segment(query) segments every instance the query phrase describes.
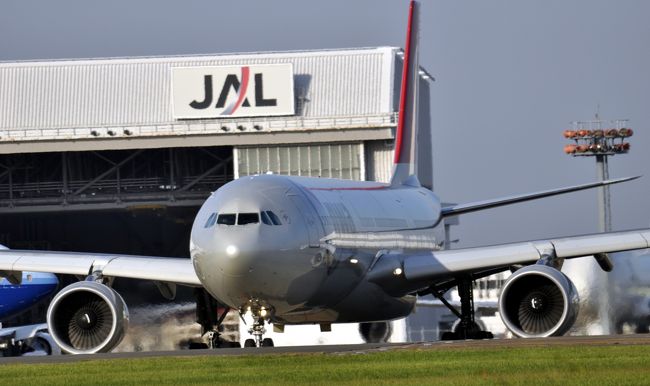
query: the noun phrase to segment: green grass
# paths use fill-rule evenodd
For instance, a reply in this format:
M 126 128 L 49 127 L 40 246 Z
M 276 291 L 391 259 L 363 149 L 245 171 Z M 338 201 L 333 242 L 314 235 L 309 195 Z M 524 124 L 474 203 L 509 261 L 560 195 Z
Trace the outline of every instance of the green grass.
M 597 385 L 650 384 L 650 346 L 590 346 L 519 348 L 496 348 L 397 350 L 359 354 L 308 354 L 235 356 L 165 357 L 134 359 L 107 359 L 55 364 L 12 364 L 0 365 L 0 376 L 9 385 L 66 385 L 183 384 L 222 384 L 226 385 L 253 384 L 289 385 L 294 384 L 339 384 L 362 385 L 405 384 L 413 385 L 430 384 L 444 384 L 461 385 L 481 383 L 500 384 L 582 384 Z

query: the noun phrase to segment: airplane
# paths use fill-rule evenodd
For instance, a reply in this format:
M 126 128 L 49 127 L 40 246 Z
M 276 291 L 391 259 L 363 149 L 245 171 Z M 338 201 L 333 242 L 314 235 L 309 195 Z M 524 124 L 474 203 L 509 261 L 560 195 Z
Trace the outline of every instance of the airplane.
M 54 340 L 65 352 L 76 354 L 107 352 L 119 344 L 128 326 L 128 308 L 119 294 L 110 287 L 116 277 L 154 281 L 163 295 L 172 299 L 178 285 L 195 287 L 198 320 L 211 348 L 230 345 L 220 338 L 219 328 L 230 308 L 253 317 L 245 347 L 273 346 L 271 338 L 263 338 L 267 321 L 278 331 L 291 324 L 318 324 L 326 332 L 333 323 L 351 322 L 381 324 L 411 314 L 418 296 L 432 294 L 442 300 L 445 292 L 457 286 L 461 297 L 460 320 L 449 339 L 481 339 L 493 337 L 475 322 L 472 295 L 472 280 L 507 270 L 514 271 L 505 284 L 499 299 L 499 312 L 508 329 L 518 337 L 546 337 L 566 334 L 578 313 L 578 296 L 572 283 L 560 270 L 565 259 L 593 256 L 606 272 L 612 268 L 608 253 L 649 247 L 650 229 L 567 237 L 443 251 L 432 230 L 453 216 L 631 180 L 638 177 L 617 179 L 470 203 L 446 205 L 432 192 L 419 184 L 416 169 L 418 45 L 419 2 L 410 1 L 392 179 L 390 183 L 264 174 L 239 178 L 220 187 L 207 198 L 197 214 L 191 230 L 190 259 L 109 254 L 23 250 L 0 250 L 0 270 L 12 272 L 34 271 L 70 274 L 85 278 L 62 289 L 53 299 L 47 311 L 47 323 Z
M 3 278 L 4 273 L 0 271 L 0 320 L 5 320 L 27 310 L 53 294 L 58 287 L 58 280 L 56 275 L 50 273 L 30 272 L 24 272 L 18 277 L 14 274 L 10 274 Z M 10 356 L 29 355 L 34 353 L 51 354 L 57 354 L 61 351 L 47 331 L 47 325 L 43 323 L 33 325 L 5 328 L 0 324 L 0 356 Z M 6 246 L 0 245 L 0 250 L 5 250 Z

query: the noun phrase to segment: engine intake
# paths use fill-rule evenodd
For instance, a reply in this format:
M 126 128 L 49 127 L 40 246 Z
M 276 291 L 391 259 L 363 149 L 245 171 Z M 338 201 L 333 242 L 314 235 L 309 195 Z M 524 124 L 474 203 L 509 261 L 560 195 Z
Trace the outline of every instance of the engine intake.
M 523 338 L 557 336 L 563 335 L 571 328 L 575 321 L 579 310 L 579 299 L 575 287 L 568 277 L 554 268 L 542 265 L 531 265 L 518 270 L 506 281 L 499 298 L 499 312 L 506 327 L 516 335 Z
M 389 322 L 368 322 L 364 323 L 359 323 L 359 332 L 363 339 L 367 343 L 378 343 L 387 342 L 391 336 L 392 332 L 391 326 Z
M 63 351 L 73 354 L 87 354 L 101 352 L 109 352 L 121 342 L 128 327 L 128 311 L 126 305 L 120 295 L 111 288 L 100 283 L 94 282 L 77 282 L 66 287 L 55 296 L 50 305 L 47 312 L 47 322 L 50 334 Z

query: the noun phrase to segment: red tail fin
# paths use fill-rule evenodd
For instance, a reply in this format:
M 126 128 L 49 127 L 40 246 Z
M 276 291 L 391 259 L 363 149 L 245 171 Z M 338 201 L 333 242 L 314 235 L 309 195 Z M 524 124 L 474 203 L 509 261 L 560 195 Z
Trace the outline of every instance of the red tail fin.
M 419 9 L 419 3 L 412 0 L 409 7 L 407 34 L 404 55 L 401 90 L 399 106 L 399 117 L 395 142 L 393 174 L 390 185 L 402 185 L 411 175 L 415 174 L 416 154 L 416 147 L 415 142 L 417 131 L 417 112 L 419 72 L 418 55 Z

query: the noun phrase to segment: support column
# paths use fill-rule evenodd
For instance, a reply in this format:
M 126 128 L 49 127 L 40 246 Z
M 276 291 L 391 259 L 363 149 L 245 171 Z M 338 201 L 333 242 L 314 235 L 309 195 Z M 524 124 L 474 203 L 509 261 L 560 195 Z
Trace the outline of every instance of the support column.
M 63 205 L 67 205 L 67 199 L 69 191 L 68 180 L 68 170 L 67 153 L 62 151 L 61 156 L 62 173 L 63 193 L 63 198 L 62 203 Z
M 599 220 L 599 231 L 604 232 L 610 232 L 612 228 L 611 221 L 611 210 L 610 201 L 609 186 L 603 186 L 598 189 Z M 596 155 L 597 169 L 597 176 L 600 181 L 604 181 L 609 179 L 608 170 L 608 159 L 606 155 Z
M 596 282 L 596 286 L 600 287 L 598 306 L 598 316 L 601 322 L 602 331 L 593 331 L 597 333 L 610 334 L 613 332 L 611 327 L 612 321 L 610 313 L 610 296 L 609 275 L 597 267 L 592 267 L 592 271 L 595 277 Z M 599 232 L 610 232 L 612 228 L 611 223 L 611 214 L 609 186 L 598 187 L 599 226 Z M 600 181 L 609 180 L 608 169 L 608 155 L 596 155 L 597 176 Z M 590 264 L 595 264 L 595 262 L 590 262 Z

